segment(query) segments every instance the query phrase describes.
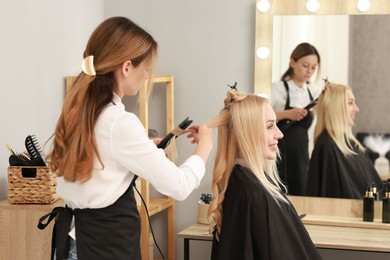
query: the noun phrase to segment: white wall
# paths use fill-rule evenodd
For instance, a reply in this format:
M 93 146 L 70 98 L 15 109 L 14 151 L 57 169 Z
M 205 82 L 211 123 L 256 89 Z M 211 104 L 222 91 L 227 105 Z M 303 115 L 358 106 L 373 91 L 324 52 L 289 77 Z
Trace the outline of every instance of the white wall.
M 7 1 L 1 0 L 0 7 L 0 85 L 1 89 L 0 102 L 0 134 L 0 200 L 6 199 L 7 193 L 7 172 L 9 153 L 5 144 L 12 146 L 16 152 L 25 151 L 24 141 L 26 136 L 30 134 L 35 134 L 42 145 L 52 134 L 61 109 L 64 93 L 64 77 L 79 73 L 81 69 L 82 54 L 90 33 L 103 18 L 103 0 L 85 0 L 81 1 L 73 0 L 62 1 L 58 0 L 13 0 Z
M 217 114 L 222 107 L 228 84 L 238 81 L 238 90 L 246 92 L 253 92 L 254 74 L 255 1 L 251 0 L 230 1 L 216 0 L 201 0 L 197 1 L 179 0 L 154 1 L 150 0 L 138 1 L 134 0 L 110 0 L 105 2 L 105 17 L 120 15 L 128 17 L 152 34 L 159 44 L 159 58 L 157 70 L 157 74 L 173 74 L 175 78 L 175 120 L 177 124 L 188 115 L 196 123 L 204 122 Z M 183 202 L 176 202 L 176 233 L 191 224 L 196 222 L 197 202 L 202 193 L 210 193 L 211 187 L 212 163 L 208 163 L 206 175 L 202 182 L 200 187 L 196 190 Z M 211 243 L 205 242 L 191 243 L 191 251 L 197 253 L 190 256 L 192 260 L 209 259 Z M 194 147 L 188 143 L 185 137 L 178 137 L 177 142 L 179 155 L 178 163 L 183 162 L 185 158 L 192 154 Z M 165 228 L 161 221 L 156 221 L 157 215 L 152 223 L 160 246 L 164 250 L 166 242 Z M 183 239 L 176 239 L 176 253 L 177 259 L 183 259 Z M 162 119 L 154 118 L 150 124 Z
M 280 80 L 281 75 L 287 70 L 291 53 L 298 44 L 303 42 L 307 42 L 315 46 L 319 52 L 321 57 L 321 74 L 319 79 L 327 78 L 332 82 L 336 82 L 342 84 L 348 84 L 349 62 L 349 15 L 318 16 L 302 15 L 289 16 L 275 16 L 273 19 L 273 51 L 272 74 L 272 80 L 276 81 Z M 322 79 L 317 84 L 323 85 Z M 312 81 L 315 82 L 315 77 Z

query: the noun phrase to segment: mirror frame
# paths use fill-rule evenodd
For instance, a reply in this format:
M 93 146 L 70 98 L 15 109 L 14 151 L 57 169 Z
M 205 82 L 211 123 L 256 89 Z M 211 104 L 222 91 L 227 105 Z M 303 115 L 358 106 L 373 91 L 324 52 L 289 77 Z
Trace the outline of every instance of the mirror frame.
M 371 8 L 366 12 L 362 12 L 357 9 L 357 4 L 358 0 L 319 0 L 320 4 L 320 9 L 314 13 L 307 11 L 306 6 L 307 0 L 269 0 L 271 7 L 269 11 L 265 13 L 260 12 L 257 8 L 257 3 L 261 0 L 256 0 L 256 21 L 255 44 L 255 48 L 254 93 L 257 94 L 261 92 L 266 93 L 271 99 L 272 67 L 272 49 L 273 45 L 272 41 L 273 21 L 273 16 L 276 15 L 351 15 L 349 14 L 360 15 L 390 14 L 390 0 L 371 0 Z M 266 59 L 261 59 L 256 56 L 256 50 L 261 47 L 267 47 L 270 51 L 270 56 Z

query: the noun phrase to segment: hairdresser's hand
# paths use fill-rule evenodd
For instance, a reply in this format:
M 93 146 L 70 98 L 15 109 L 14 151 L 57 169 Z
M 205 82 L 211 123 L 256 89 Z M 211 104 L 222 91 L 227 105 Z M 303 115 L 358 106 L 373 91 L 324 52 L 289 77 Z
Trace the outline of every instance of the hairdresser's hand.
M 212 130 L 205 125 L 197 126 L 198 125 L 193 125 L 188 128 L 188 129 L 190 132 L 187 136 L 187 138 L 192 138 L 192 139 L 191 143 L 195 144 L 196 143 L 200 144 L 198 143 L 201 141 L 212 143 L 213 143 L 213 141 Z
M 286 109 L 287 118 L 294 121 L 299 121 L 301 120 L 307 115 L 308 111 L 306 109 L 302 108 L 295 108 L 287 110 Z
M 194 153 L 195 154 L 201 157 L 204 161 L 206 163 L 210 153 L 213 146 L 213 139 L 212 130 L 205 125 L 197 126 L 198 125 L 194 125 L 187 128 L 190 132 L 187 136 L 188 138 L 192 138 L 191 144 L 192 143 L 196 143 L 198 144 L 196 149 Z

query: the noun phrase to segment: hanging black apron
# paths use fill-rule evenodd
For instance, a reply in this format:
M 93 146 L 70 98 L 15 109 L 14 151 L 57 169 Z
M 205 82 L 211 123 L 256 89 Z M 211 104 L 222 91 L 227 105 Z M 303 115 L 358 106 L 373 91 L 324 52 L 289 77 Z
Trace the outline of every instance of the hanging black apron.
M 308 174 L 309 158 L 309 154 L 308 147 L 309 143 L 308 136 L 308 130 L 312 123 L 313 119 L 312 112 L 308 111 L 308 114 L 301 120 L 292 122 L 289 120 L 282 120 L 277 123 L 278 127 L 282 130 L 284 137 L 279 141 L 278 145 L 281 156 L 281 161 L 279 161 L 277 165 L 279 174 L 283 182 L 287 187 L 289 195 L 305 195 Z M 285 110 L 292 109 L 290 105 L 289 89 L 287 81 L 283 81 L 287 93 L 287 97 L 285 106 Z M 309 89 L 307 89 L 311 101 L 313 101 L 312 95 Z
M 42 217 L 39 222 L 38 228 L 43 229 L 47 226 L 54 217 L 58 216 L 53 229 L 52 252 L 52 259 L 55 248 L 56 254 L 56 260 L 67 259 L 69 254 L 70 238 L 69 234 L 72 217 L 75 216 L 76 243 L 78 260 L 85 260 L 99 259 L 110 260 L 141 260 L 140 245 L 140 219 L 134 195 L 133 189 L 135 178 L 134 178 L 125 193 L 113 204 L 104 208 L 94 209 L 71 209 L 67 206 L 54 208 L 52 212 Z M 47 223 L 42 222 L 49 217 Z

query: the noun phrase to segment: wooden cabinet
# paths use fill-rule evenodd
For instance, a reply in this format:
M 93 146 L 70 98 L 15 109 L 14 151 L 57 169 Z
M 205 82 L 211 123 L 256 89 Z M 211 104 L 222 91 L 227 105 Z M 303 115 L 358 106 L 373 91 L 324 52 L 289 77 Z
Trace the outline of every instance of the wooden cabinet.
M 149 184 L 146 180 L 141 180 L 141 194 L 148 208 L 149 216 L 152 216 L 160 212 L 167 210 L 168 219 L 167 220 L 167 226 L 168 230 L 167 239 L 168 243 L 167 260 L 175 260 L 175 236 L 174 232 L 175 202 L 172 198 L 168 197 L 156 198 L 150 198 L 149 193 Z M 174 86 L 173 75 L 168 76 L 156 76 L 152 79 L 155 84 L 155 87 L 166 87 L 166 130 L 168 134 L 174 127 Z M 144 206 L 141 206 L 140 210 L 141 222 L 141 246 L 142 260 L 149 260 L 149 222 L 146 210 Z M 144 87 L 140 91 L 139 95 L 140 105 L 140 119 L 146 129 L 148 130 L 149 107 L 147 95 L 148 91 L 146 82 Z
M 40 218 L 51 211 L 55 207 L 64 205 L 63 201 L 59 200 L 51 204 L 39 205 L 11 204 L 6 200 L 0 202 L 0 259 L 9 260 L 31 260 L 29 259 L 49 260 L 51 253 L 51 244 L 52 232 L 54 221 L 53 221 L 43 230 L 38 229 L 37 225 Z

